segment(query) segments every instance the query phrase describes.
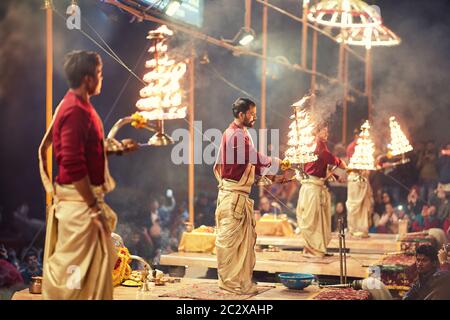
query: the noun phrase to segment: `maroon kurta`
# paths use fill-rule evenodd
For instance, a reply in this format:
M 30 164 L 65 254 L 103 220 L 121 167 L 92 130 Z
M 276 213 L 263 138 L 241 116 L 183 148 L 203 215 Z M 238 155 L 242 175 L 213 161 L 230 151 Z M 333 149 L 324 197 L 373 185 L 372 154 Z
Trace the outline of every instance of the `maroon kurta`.
M 105 160 L 104 156 L 103 133 L 101 121 L 97 113 L 91 103 L 84 100 L 69 90 L 65 96 L 59 111 L 56 116 L 53 129 L 53 147 L 58 169 L 58 174 L 55 181 L 59 184 L 70 184 L 83 178 L 88 175 L 92 185 L 101 185 L 105 182 L 104 177 Z
M 239 181 L 243 174 L 249 162 L 255 165 L 255 175 L 261 175 L 262 168 L 270 167 L 272 163 L 271 158 L 256 151 L 250 136 L 246 128 L 241 128 L 233 122 L 229 126 L 223 134 L 221 142 L 219 159 L 221 167 L 221 176 L 225 179 L 230 179 L 235 181 Z
M 335 156 L 329 151 L 325 141 L 318 140 L 315 152 L 318 156 L 317 160 L 313 162 L 305 164 L 304 169 L 305 173 L 309 175 L 315 176 L 321 178 L 325 178 L 327 173 L 327 165 L 334 165 L 339 166 L 342 162 L 339 158 Z

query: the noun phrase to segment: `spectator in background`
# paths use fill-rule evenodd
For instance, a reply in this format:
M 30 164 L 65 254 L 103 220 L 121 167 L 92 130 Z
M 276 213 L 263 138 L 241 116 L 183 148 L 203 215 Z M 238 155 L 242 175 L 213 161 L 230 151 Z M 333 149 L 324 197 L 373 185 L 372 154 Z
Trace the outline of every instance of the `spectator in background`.
M 161 226 L 164 229 L 168 229 L 170 224 L 171 214 L 174 209 L 175 209 L 176 203 L 173 193 L 172 189 L 167 189 L 165 197 L 163 196 L 160 197 L 160 207 L 158 208 L 158 212 L 160 220 Z
M 267 213 L 272 213 L 272 208 L 270 202 L 270 200 L 265 196 L 264 196 L 260 198 L 259 205 L 259 209 L 261 216 Z
M 381 216 L 385 211 L 385 207 L 388 203 L 389 204 L 393 205 L 390 194 L 386 191 L 378 190 L 377 192 L 377 196 L 375 199 L 375 204 L 374 209 L 376 213 L 377 213 Z M 381 197 L 380 195 L 381 193 Z
M 400 205 L 395 209 L 395 210 L 397 214 L 399 220 L 406 220 L 408 221 L 408 225 L 409 227 L 411 222 L 409 217 L 406 213 L 404 209 L 404 206 Z
M 439 182 L 442 184 L 447 185 L 445 184 L 450 184 L 450 143 L 447 143 L 443 149 L 441 150 L 440 155 L 438 162 L 439 174 Z
M 15 266 L 18 270 L 20 269 L 20 265 L 19 260 L 17 257 L 16 251 L 14 249 L 10 248 L 8 251 L 8 261 Z
M 2 243 L 0 246 L 0 300 L 5 299 L 10 299 L 12 294 L 16 291 L 23 288 L 23 279 L 20 273 L 15 266 L 8 261 L 8 252 Z
M 383 191 L 382 189 L 376 189 L 378 190 L 374 191 L 374 212 L 380 214 L 384 211 L 383 198 L 382 199 Z
M 405 213 L 409 218 L 409 231 L 414 232 L 421 231 L 423 228 L 423 223 L 422 210 L 425 203 L 419 198 L 419 186 L 413 186 L 410 190 L 407 199 L 407 204 L 404 209 L 405 209 Z
M 159 215 L 158 211 L 159 207 L 159 202 L 154 199 L 150 201 L 150 221 L 146 225 L 150 227 L 145 227 L 145 230 L 143 231 L 143 235 L 146 241 L 153 244 L 153 251 L 152 255 L 154 260 L 154 264 L 159 264 L 159 257 L 161 249 L 161 227 Z
M 215 224 L 215 209 L 210 203 L 206 193 L 201 192 L 196 202 L 195 207 L 195 211 L 197 219 L 197 225 L 214 226 Z
M 385 207 L 388 203 L 389 204 L 393 205 L 393 203 L 391 195 L 386 191 L 384 193 L 383 191 L 382 198 L 383 204 Z
M 424 221 L 424 229 L 427 230 L 433 228 L 440 228 L 441 224 L 436 214 L 437 213 L 436 208 L 436 206 L 432 205 L 425 205 L 423 209 L 422 214 Z
M 147 261 L 152 261 L 156 253 L 155 247 L 152 239 L 148 233 L 147 228 L 144 228 L 136 226 L 132 226 L 131 231 L 127 240 L 126 245 L 131 255 L 139 256 L 143 258 Z M 142 268 L 136 260 L 133 260 L 131 266 L 133 269 L 137 269 Z
M 410 230 L 412 232 L 419 232 L 424 230 L 424 218 L 421 212 L 421 214 L 415 216 L 414 219 L 411 219 Z M 428 206 L 424 205 L 422 209 L 422 212 L 424 208 Z
M 446 220 L 443 223 L 442 228 L 446 234 L 448 242 L 449 240 L 450 242 L 450 216 L 448 216 Z
M 376 228 L 378 233 L 384 233 L 397 234 L 398 232 L 398 217 L 394 210 L 394 209 L 391 203 L 387 203 L 385 206 L 385 211 L 381 216 L 381 218 L 377 213 L 375 218 L 374 219 L 374 224 Z
M 384 153 L 380 154 L 376 159 L 376 167 L 380 169 L 374 172 L 372 180 L 379 188 L 381 187 L 384 191 L 389 193 L 390 201 L 393 204 L 400 201 L 401 197 L 401 189 L 397 181 L 402 181 L 404 179 L 401 168 L 405 165 L 401 166 L 395 166 L 394 163 L 398 160 L 394 157 L 388 157 L 386 153 L 390 152 L 386 149 Z
M 436 188 L 439 176 L 438 177 L 437 158 L 437 153 L 435 143 L 432 141 L 428 141 L 426 145 L 425 149 L 422 153 L 418 155 L 418 159 L 417 166 L 419 170 L 419 182 L 421 186 L 421 197 L 427 202 L 432 193 Z
M 413 180 L 415 181 L 415 185 L 419 183 L 419 175 L 420 171 L 418 165 L 419 158 L 423 153 L 425 149 L 425 142 L 421 141 L 415 143 L 413 150 L 410 154 L 411 164 L 412 164 L 414 168 L 415 169 L 409 173 L 413 176 Z
M 436 213 L 437 219 L 438 219 L 440 224 L 442 225 L 449 215 L 450 209 L 450 207 L 449 202 L 444 189 L 443 184 L 439 183 L 437 188 L 430 200 L 430 204 L 435 206 L 437 211 Z
M 338 223 L 339 219 L 343 219 L 344 229 L 348 228 L 347 227 L 347 213 L 345 204 L 342 202 L 338 202 L 335 207 L 335 211 L 332 217 L 332 228 L 333 232 L 339 232 L 339 225 Z
M 422 210 L 424 203 L 420 198 L 419 200 L 419 187 L 417 186 L 413 186 L 410 190 L 410 191 L 407 198 L 407 205 L 405 209 L 406 210 L 406 214 L 410 216 L 411 219 L 414 219 L 416 215 L 421 215 Z
M 24 264 L 22 268 L 21 267 L 20 272 L 24 281 L 27 285 L 31 282 L 32 278 L 33 277 L 38 276 L 42 276 L 42 267 L 39 262 L 38 255 L 35 251 L 31 250 L 26 254 L 26 255 L 24 259 Z
M 177 251 L 180 239 L 182 235 L 186 228 L 185 223 L 189 220 L 189 215 L 186 202 L 181 202 L 172 213 L 170 225 L 169 246 L 170 251 Z
M 150 227 L 156 224 L 160 224 L 159 209 L 160 208 L 158 200 L 154 199 L 153 198 L 150 202 L 150 208 L 149 206 L 150 212 Z

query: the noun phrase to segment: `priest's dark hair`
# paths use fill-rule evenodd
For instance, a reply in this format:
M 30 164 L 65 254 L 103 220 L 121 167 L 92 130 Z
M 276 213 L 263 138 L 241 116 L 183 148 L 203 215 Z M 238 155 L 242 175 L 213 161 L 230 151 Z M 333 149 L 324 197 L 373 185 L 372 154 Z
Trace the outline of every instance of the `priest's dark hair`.
M 256 105 L 255 102 L 254 102 L 248 98 L 239 97 L 232 105 L 232 111 L 235 118 L 238 118 L 240 112 L 246 113 L 251 107 Z
M 91 51 L 85 51 L 77 50 L 66 54 L 64 61 L 64 72 L 68 83 L 70 88 L 74 89 L 80 87 L 84 77 L 88 75 L 95 77 L 96 75 L 96 70 L 97 66 L 102 64 L 102 61 L 98 53 Z

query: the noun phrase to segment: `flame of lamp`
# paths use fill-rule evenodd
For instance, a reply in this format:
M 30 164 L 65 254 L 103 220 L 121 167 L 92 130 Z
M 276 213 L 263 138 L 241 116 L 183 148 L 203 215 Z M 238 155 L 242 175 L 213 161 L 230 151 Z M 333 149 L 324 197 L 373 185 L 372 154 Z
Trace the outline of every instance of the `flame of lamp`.
M 361 132 L 356 142 L 355 150 L 350 160 L 348 167 L 355 170 L 375 170 L 375 162 L 374 153 L 375 151 L 374 144 L 370 136 L 370 125 L 367 120 L 361 127 Z
M 413 150 L 413 149 L 409 141 L 403 132 L 400 126 L 394 117 L 390 117 L 391 142 L 388 146 L 389 152 L 393 156 L 401 155 Z
M 187 69 L 186 65 L 183 61 L 178 62 L 171 58 L 168 53 L 168 47 L 165 43 L 168 37 L 174 34 L 165 24 L 157 29 L 150 31 L 147 38 L 151 40 L 152 44 L 148 51 L 154 56 L 145 63 L 146 68 L 152 69 L 144 75 L 143 80 L 147 85 L 139 91 L 141 99 L 136 102 L 136 107 L 140 110 L 140 114 L 148 120 L 168 120 L 185 118 L 187 114 L 187 106 L 184 106 L 182 100 L 183 93 L 180 84 Z

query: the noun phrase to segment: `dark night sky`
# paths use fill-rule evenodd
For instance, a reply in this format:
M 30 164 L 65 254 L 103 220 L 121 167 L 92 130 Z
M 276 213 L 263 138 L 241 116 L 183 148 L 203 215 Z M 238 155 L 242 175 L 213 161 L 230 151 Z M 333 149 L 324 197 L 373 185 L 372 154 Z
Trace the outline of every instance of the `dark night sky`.
M 450 4 L 449 0 L 413 1 L 409 0 L 383 1 L 367 1 L 380 7 L 385 24 L 402 38 L 402 44 L 396 48 L 373 49 L 374 93 L 378 139 L 383 142 L 388 114 L 398 115 L 404 128 L 414 140 L 436 139 L 439 144 L 449 140 L 450 110 L 449 106 L 450 24 L 447 20 Z M 32 0 L 0 1 L 0 38 L 2 42 L 0 53 L 0 88 L 1 194 L 0 205 L 8 215 L 21 203 L 28 203 L 32 209 L 31 216 L 44 218 L 44 194 L 38 173 L 37 149 L 45 129 L 45 16 L 40 7 L 44 1 Z M 235 57 L 228 51 L 197 41 L 195 45 L 199 54 L 207 49 L 211 61 L 210 65 L 197 65 L 196 100 L 196 118 L 203 121 L 203 129 L 216 128 L 223 130 L 231 120 L 230 105 L 241 93 L 231 88 L 216 76 L 212 68 L 216 69 L 227 79 L 259 99 L 260 93 L 260 61 L 247 57 Z M 127 157 L 111 159 L 112 172 L 120 187 L 108 197 L 114 208 L 129 206 L 129 210 L 140 210 L 150 195 L 173 187 L 179 199 L 187 199 L 187 166 L 175 166 L 170 161 L 171 148 L 147 149 Z M 129 66 L 134 68 L 140 55 L 147 47 L 146 33 L 155 25 L 149 23 L 130 23 L 128 15 L 94 0 L 79 0 L 82 14 Z M 129 76 L 128 72 L 101 51 L 104 62 L 103 94 L 92 99 L 108 130 L 117 119 L 134 112 L 134 105 L 142 86 L 136 79 L 131 78 L 110 117 L 105 118 Z M 275 78 L 268 78 L 268 128 L 281 128 L 281 140 L 285 139 L 290 104 L 300 98 L 309 88 L 309 77 L 282 67 L 269 66 Z M 243 23 L 243 0 L 206 0 L 205 17 L 203 31 L 215 37 L 232 38 Z M 74 49 L 100 50 L 78 32 L 68 30 L 63 19 L 54 16 L 54 106 L 63 96 L 67 88 L 62 75 L 62 63 L 64 54 Z M 299 63 L 301 30 L 299 25 L 269 9 L 269 56 L 283 55 L 292 63 Z M 339 49 L 327 39 L 319 39 L 318 67 L 320 72 L 335 75 Z M 197 166 L 197 189 L 210 192 L 215 197 L 215 182 L 209 165 Z M 366 115 L 366 102 L 357 100 L 350 108 L 349 133 Z M 362 88 L 364 67 L 352 62 L 351 79 L 352 85 Z M 297 13 L 301 10 L 298 0 L 272 1 L 290 12 Z M 261 6 L 254 2 L 252 25 L 258 35 L 261 28 Z M 338 110 L 332 117 L 335 131 L 331 141 L 339 141 L 340 118 Z M 190 39 L 179 32 L 172 45 L 183 47 Z M 166 125 L 169 133 L 178 127 L 187 127 L 186 121 L 178 120 Z M 141 141 L 149 137 L 146 133 L 127 131 L 123 135 L 129 134 Z M 56 1 L 60 13 L 71 1 Z M 134 71 L 140 76 L 144 73 L 143 60 Z M 93 36 L 93 31 L 83 24 L 83 29 Z

